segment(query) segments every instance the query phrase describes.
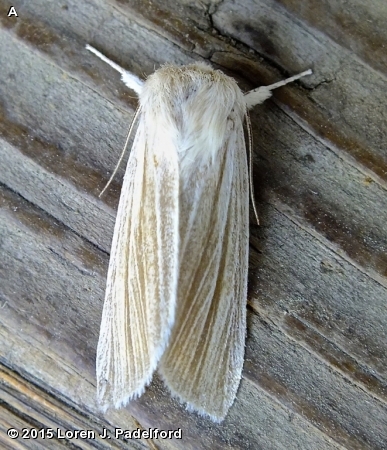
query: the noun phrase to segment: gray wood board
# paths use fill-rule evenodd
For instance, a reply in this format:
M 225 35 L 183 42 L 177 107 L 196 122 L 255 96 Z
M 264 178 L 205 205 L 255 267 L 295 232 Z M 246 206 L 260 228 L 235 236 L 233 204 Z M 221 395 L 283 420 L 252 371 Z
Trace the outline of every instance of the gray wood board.
M 356 0 L 348 2 L 238 1 L 154 1 L 20 2 L 15 5 L 19 18 L 7 18 L 8 4 L 0 0 L 0 184 L 0 313 L 1 433 L 10 427 L 38 426 L 83 429 L 154 427 L 161 429 L 183 429 L 183 440 L 154 440 L 157 448 L 229 448 L 274 449 L 387 448 L 387 291 L 387 246 L 386 67 L 385 52 L 387 7 L 382 0 L 361 4 Z M 157 375 L 145 395 L 123 410 L 100 413 L 95 398 L 95 355 L 114 220 L 125 163 L 121 167 L 111 188 L 102 201 L 97 197 L 117 161 L 136 103 L 135 95 L 120 84 L 119 75 L 84 49 L 86 42 L 143 78 L 165 62 L 184 63 L 205 59 L 236 78 L 244 90 L 269 83 L 312 66 L 314 75 L 275 92 L 274 98 L 251 113 L 254 141 L 254 182 L 260 213 L 260 227 L 251 220 L 247 347 L 244 374 L 236 402 L 222 425 L 216 425 L 187 411 L 169 395 Z M 146 441 L 95 440 L 65 442 L 83 448 L 142 448 L 153 444 Z M 12 441 L 0 434 L 4 448 L 61 448 L 64 442 Z M 318 11 L 323 20 L 317 21 L 311 12 Z

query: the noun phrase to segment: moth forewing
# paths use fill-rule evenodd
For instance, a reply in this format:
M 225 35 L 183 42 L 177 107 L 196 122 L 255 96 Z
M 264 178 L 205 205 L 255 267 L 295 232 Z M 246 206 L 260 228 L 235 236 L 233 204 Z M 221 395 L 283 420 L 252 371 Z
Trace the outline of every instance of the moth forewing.
M 120 407 L 142 394 L 146 385 L 150 382 L 159 359 L 167 344 L 173 319 L 178 265 L 177 257 L 178 253 L 178 217 L 176 213 L 178 206 L 179 179 L 177 169 L 177 160 L 174 165 L 169 155 L 158 154 L 158 165 L 154 164 L 153 156 L 155 149 L 147 145 L 146 134 L 146 125 L 141 118 L 125 175 L 118 210 L 109 265 L 106 294 L 97 353 L 97 376 L 99 400 L 105 409 L 110 406 Z M 163 259 L 169 263 L 162 264 Z
M 181 251 L 181 265 L 176 320 L 170 342 L 162 358 L 159 370 L 168 387 L 181 400 L 187 402 L 189 408 L 210 416 L 214 421 L 221 421 L 234 400 L 241 376 L 243 364 L 245 334 L 248 242 L 248 181 L 246 155 L 242 130 L 242 118 L 234 117 L 232 127 L 219 154 L 217 167 L 209 166 L 198 185 L 194 179 L 184 194 L 182 210 L 186 225 L 180 227 L 185 244 Z M 196 216 L 202 218 L 192 226 L 188 226 L 194 209 Z M 202 191 L 193 197 L 188 193 Z

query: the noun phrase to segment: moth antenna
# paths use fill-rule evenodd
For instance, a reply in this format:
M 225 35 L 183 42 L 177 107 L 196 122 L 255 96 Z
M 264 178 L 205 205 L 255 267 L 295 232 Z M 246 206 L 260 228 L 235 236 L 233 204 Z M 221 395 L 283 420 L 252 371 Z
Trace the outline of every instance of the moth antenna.
M 272 95 L 271 91 L 294 81 L 302 77 L 310 75 L 314 72 L 310 69 L 298 74 L 284 80 L 277 82 L 268 86 L 262 86 L 246 93 L 244 97 L 245 99 L 247 108 L 249 109 L 256 105 L 261 103 L 267 99 Z
M 127 71 L 104 55 L 93 47 L 87 44 L 86 49 L 93 53 L 102 60 L 108 64 L 121 74 L 121 79 L 126 86 L 133 90 L 139 95 L 142 90 L 144 82 L 139 78 L 135 75 L 128 71 Z
M 119 167 L 125 154 L 128 144 L 135 122 L 139 114 L 140 109 L 140 105 L 136 110 L 133 118 L 131 122 L 124 146 L 119 159 L 112 174 L 107 183 L 101 192 L 98 197 L 101 198 L 101 197 L 104 193 L 111 183 L 118 170 Z
M 312 74 L 312 70 L 310 69 L 286 79 L 267 86 L 262 86 L 246 93 L 244 96 L 246 102 L 247 110 L 258 104 L 262 103 L 272 95 L 271 91 L 279 87 L 283 86 L 304 76 Z M 250 118 L 248 112 L 246 112 L 246 121 L 248 138 L 249 168 L 249 175 L 250 195 L 253 208 L 257 223 L 259 226 L 259 218 L 255 198 L 253 182 L 253 158 L 252 149 L 253 145 L 252 138 L 252 131 Z
M 252 147 L 253 149 L 252 130 L 251 123 L 249 114 L 246 111 L 246 120 L 248 140 L 249 165 L 249 176 L 250 196 L 254 212 L 258 226 L 260 224 L 257 206 L 256 205 L 254 189 L 253 182 L 253 156 Z
M 296 80 L 305 76 L 310 75 L 313 73 L 311 69 L 309 69 L 299 74 L 293 76 L 281 81 L 277 82 L 266 87 L 267 88 L 271 90 L 275 89 L 282 86 L 292 82 Z

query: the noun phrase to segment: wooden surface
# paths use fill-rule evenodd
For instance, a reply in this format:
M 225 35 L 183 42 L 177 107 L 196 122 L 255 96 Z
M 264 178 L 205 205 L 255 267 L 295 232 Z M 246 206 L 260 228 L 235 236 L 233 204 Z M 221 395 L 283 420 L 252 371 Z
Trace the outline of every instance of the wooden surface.
M 387 5 L 385 0 L 248 0 L 112 1 L 38 0 L 13 3 L 19 16 L 7 18 L 9 3 L 0 0 L 0 389 L 0 448 L 97 448 L 224 449 L 387 449 L 387 96 Z M 251 215 L 251 232 L 247 340 L 244 373 L 237 399 L 223 424 L 216 425 L 189 412 L 171 398 L 157 376 L 143 397 L 124 410 L 100 413 L 95 401 L 95 356 L 113 225 L 125 163 L 104 200 L 96 198 L 117 162 L 136 103 L 135 95 L 120 83 L 118 74 L 84 49 L 86 42 L 143 78 L 166 61 L 181 64 L 204 59 L 236 78 L 244 90 L 278 80 L 311 67 L 314 75 L 275 92 L 275 97 L 251 113 L 254 141 L 254 181 L 261 221 L 259 228 Z M 5 435 L 8 428 L 90 429 L 101 433 L 103 428 L 137 429 L 138 423 L 144 428 L 182 429 L 183 440 L 130 441 L 93 439 L 83 440 L 11 440 Z

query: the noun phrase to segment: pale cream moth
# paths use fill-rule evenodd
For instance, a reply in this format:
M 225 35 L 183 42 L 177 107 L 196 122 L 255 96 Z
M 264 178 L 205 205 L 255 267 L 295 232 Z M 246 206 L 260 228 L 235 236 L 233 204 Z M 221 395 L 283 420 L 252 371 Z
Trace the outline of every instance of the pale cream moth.
M 307 71 L 281 82 L 243 94 L 234 79 L 204 63 L 196 63 L 180 67 L 169 65 L 161 67 L 144 82 L 109 60 L 92 47 L 86 47 L 119 71 L 125 84 L 139 94 L 138 126 L 124 178 L 115 226 L 108 273 L 106 294 L 97 353 L 97 372 L 98 398 L 103 408 L 123 406 L 143 393 L 156 368 L 171 393 L 193 410 L 218 422 L 223 420 L 234 401 L 242 374 L 245 341 L 249 227 L 249 173 L 243 126 L 247 110 L 269 98 L 273 89 L 311 73 Z

